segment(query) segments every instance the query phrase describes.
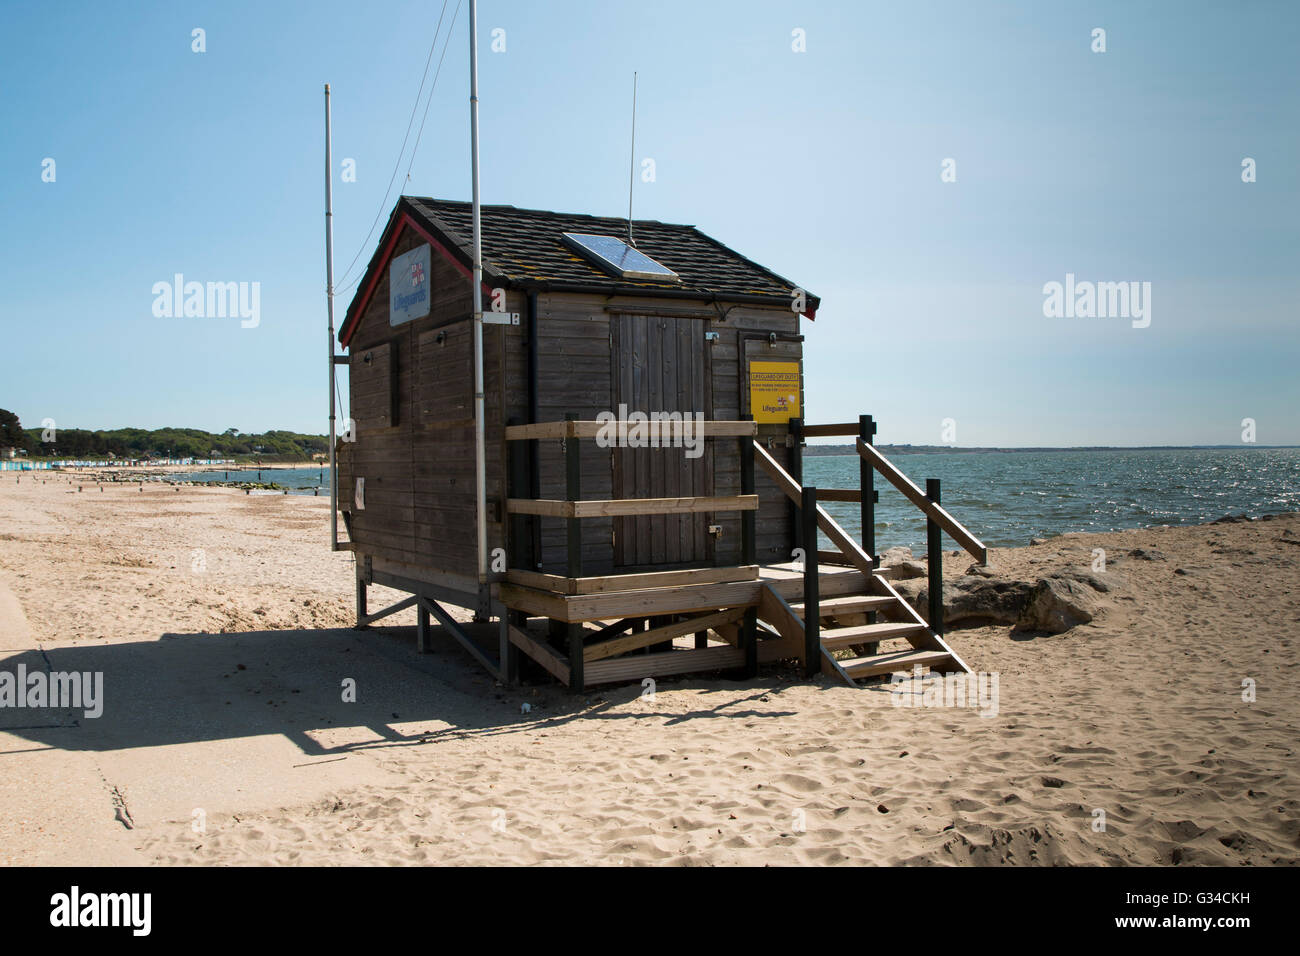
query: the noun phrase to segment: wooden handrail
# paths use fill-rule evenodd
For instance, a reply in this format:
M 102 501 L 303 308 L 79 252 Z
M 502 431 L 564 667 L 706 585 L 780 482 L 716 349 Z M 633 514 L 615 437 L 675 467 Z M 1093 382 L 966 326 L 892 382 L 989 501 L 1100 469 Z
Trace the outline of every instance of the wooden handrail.
M 859 435 L 859 422 L 851 423 L 838 423 L 815 425 L 804 424 L 801 429 L 801 434 L 805 437 L 855 437 Z
M 918 488 L 870 445 L 858 439 L 858 453 L 929 517 L 936 521 L 947 533 L 982 564 L 987 564 L 987 548 L 940 506 L 929 501 L 923 492 Z M 817 525 L 843 553 L 852 565 L 865 574 L 870 574 L 875 570 L 873 558 L 868 556 L 860 544 L 846 533 L 819 504 L 817 510 Z M 801 501 L 802 488 L 756 440 L 754 446 L 757 459 L 782 492 L 795 501 Z
M 917 507 L 935 522 L 982 565 L 987 563 L 987 548 L 941 506 L 927 498 L 926 494 L 872 446 L 859 438 L 856 443 L 859 455 L 864 459 Z
M 850 563 L 869 578 L 875 571 L 874 559 L 865 553 L 861 545 L 849 535 L 819 504 L 816 516 L 818 526 L 845 556 Z M 756 459 L 777 485 L 782 492 L 802 506 L 802 488 L 756 440 L 753 444 Z
M 626 572 L 575 578 L 523 569 L 508 568 L 504 576 L 508 583 L 561 594 L 582 595 L 620 591 L 675 587 L 687 585 L 726 583 L 756 580 L 759 575 L 759 567 L 754 565 L 707 567 L 654 572 Z
M 758 507 L 758 495 L 752 495 L 594 500 L 529 499 L 507 498 L 507 512 L 513 514 L 525 514 L 566 518 L 580 518 L 734 511 L 756 511 Z
M 854 503 L 862 501 L 862 491 L 859 489 L 828 489 L 818 488 L 818 501 L 824 501 L 847 502 Z
M 630 431 L 637 430 L 639 439 L 649 442 L 662 442 L 666 440 L 679 440 L 685 437 L 752 437 L 758 434 L 756 422 L 741 420 L 706 420 L 701 422 L 671 419 L 638 423 L 623 421 L 605 422 L 590 420 L 559 421 L 507 426 L 504 432 L 507 441 L 522 440 L 575 438 L 586 439 L 605 437 L 621 443 L 626 442 Z

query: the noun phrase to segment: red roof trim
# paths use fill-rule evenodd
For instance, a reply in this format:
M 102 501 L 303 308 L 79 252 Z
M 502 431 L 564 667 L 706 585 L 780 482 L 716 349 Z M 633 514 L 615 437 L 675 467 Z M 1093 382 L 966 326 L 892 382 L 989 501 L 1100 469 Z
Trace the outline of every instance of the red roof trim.
M 384 268 L 391 259 L 393 249 L 404 231 L 408 227 L 423 238 L 445 259 L 467 278 L 472 278 L 472 269 L 464 265 L 448 248 L 444 243 L 432 235 L 413 219 L 409 212 L 403 212 L 384 247 L 383 252 L 360 297 L 356 299 L 339 334 L 340 346 L 347 348 L 362 316 L 368 307 Z M 492 291 L 485 281 L 482 290 L 490 297 Z

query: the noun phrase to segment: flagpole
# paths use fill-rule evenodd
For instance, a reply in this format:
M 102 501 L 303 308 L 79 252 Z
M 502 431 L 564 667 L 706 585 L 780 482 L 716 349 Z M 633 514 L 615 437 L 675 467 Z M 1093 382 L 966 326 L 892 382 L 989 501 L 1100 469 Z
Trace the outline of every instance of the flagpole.
M 330 97 L 330 87 L 328 83 L 324 86 L 325 104 L 325 153 L 326 251 L 328 319 L 329 393 L 329 428 L 330 516 L 331 550 L 338 551 L 337 508 L 336 417 L 334 291 L 332 256 L 332 174 Z
M 487 612 L 486 592 L 488 563 L 487 556 L 485 418 L 482 283 L 481 217 L 480 206 L 478 122 L 477 43 L 476 0 L 470 0 L 470 73 L 473 262 L 472 281 L 474 372 L 477 551 L 480 613 Z

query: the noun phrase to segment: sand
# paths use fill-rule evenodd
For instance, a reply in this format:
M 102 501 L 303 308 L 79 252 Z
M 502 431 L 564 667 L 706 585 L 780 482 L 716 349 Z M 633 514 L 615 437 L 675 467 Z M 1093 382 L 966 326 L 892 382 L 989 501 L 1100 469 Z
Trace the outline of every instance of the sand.
M 973 669 L 1000 675 L 996 717 L 968 708 L 899 708 L 888 685 L 860 689 L 800 680 L 788 667 L 772 666 L 751 682 L 696 678 L 662 681 L 650 700 L 634 685 L 570 695 L 557 686 L 499 687 L 449 638 L 437 635 L 434 654 L 416 654 L 411 611 L 370 632 L 351 631 L 352 557 L 328 551 L 328 503 L 324 499 L 162 485 L 83 487 L 60 478 L 2 475 L 0 493 L 0 668 L 103 671 L 106 703 L 99 719 L 72 711 L 0 709 L 0 864 L 1086 864 L 1295 864 L 1300 858 L 1296 633 L 1300 615 L 1300 517 L 1058 538 L 1034 547 L 994 550 L 990 565 L 1008 578 L 1091 568 L 1094 547 L 1107 549 L 1110 590 L 1096 619 L 1058 635 L 1021 634 L 1004 625 L 953 630 L 948 639 Z M 952 557 L 945 570 L 959 576 L 971 562 Z M 341 700 L 346 679 L 356 681 L 356 703 Z M 1255 701 L 1242 700 L 1246 678 L 1255 681 Z

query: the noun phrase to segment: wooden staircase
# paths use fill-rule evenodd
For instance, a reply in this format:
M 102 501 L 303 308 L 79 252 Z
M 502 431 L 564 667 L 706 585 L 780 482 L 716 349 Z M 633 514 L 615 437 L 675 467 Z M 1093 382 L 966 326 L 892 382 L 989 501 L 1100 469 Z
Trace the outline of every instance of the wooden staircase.
M 859 681 L 898 672 L 911 673 L 916 665 L 935 671 L 970 671 L 966 664 L 893 588 L 881 574 L 871 574 L 867 586 L 871 593 L 850 594 L 819 600 L 817 628 L 821 672 L 840 679 L 852 686 L 859 686 Z M 786 602 L 773 587 L 767 584 L 759 608 L 759 619 L 779 635 L 786 650 L 803 649 L 807 635 L 806 606 L 803 601 Z
M 900 672 L 911 673 L 916 665 L 936 671 L 968 671 L 966 664 L 895 590 L 884 577 L 873 573 L 869 579 L 874 593 L 831 598 L 818 602 L 818 631 L 822 656 L 822 673 L 837 676 L 853 686 L 862 679 Z M 800 601 L 792 607 L 803 622 L 806 608 Z
M 466 639 L 466 647 L 507 684 L 515 679 L 519 652 L 577 692 L 588 686 L 696 672 L 733 671 L 752 678 L 763 661 L 800 659 L 806 678 L 825 673 L 850 684 L 919 667 L 936 671 L 969 672 L 969 668 L 943 640 L 943 604 L 934 597 L 925 620 L 899 595 L 875 561 L 874 477 L 881 474 L 926 516 L 931 581 L 936 583 L 942 571 L 940 532 L 947 534 L 984 564 L 986 548 L 940 506 L 940 486 L 933 479 L 922 492 L 871 445 L 874 425 L 868 415 L 856 423 L 808 426 L 798 419 L 790 420 L 790 468 L 801 477 L 804 437 L 857 436 L 860 488 L 807 488 L 771 456 L 775 435 L 760 443 L 754 420 L 704 422 L 703 437 L 740 439 L 740 494 L 700 497 L 588 500 L 581 497 L 579 439 L 601 438 L 608 423 L 575 419 L 506 426 L 505 440 L 514 442 L 505 511 L 512 522 L 528 520 L 510 538 L 519 546 L 503 581 L 494 582 L 492 597 L 501 604 L 498 665 L 486 660 Z M 722 512 L 740 513 L 740 561 L 739 565 L 601 575 L 583 574 L 581 521 L 587 518 Z M 757 559 L 755 466 L 760 464 L 795 507 L 796 544 L 804 555 L 804 567 L 760 567 Z M 564 440 L 564 498 L 517 497 L 529 485 L 522 441 Z M 542 573 L 531 549 L 529 528 L 543 517 L 564 520 L 567 530 L 566 574 Z M 818 501 L 857 502 L 862 506 L 863 541 L 853 540 Z M 377 615 L 365 615 L 363 578 L 358 577 L 358 614 L 362 625 L 409 605 L 413 597 Z M 437 603 L 421 595 L 421 634 L 428 613 L 438 614 Z M 546 619 L 547 636 L 529 631 L 529 618 Z M 675 438 L 683 422 L 654 433 Z M 820 551 L 819 533 L 839 551 Z M 395 586 L 406 588 L 405 579 L 393 576 Z M 941 597 L 942 587 L 931 586 L 931 595 Z
M 935 671 L 970 673 L 970 669 L 904 598 L 896 591 L 870 555 L 814 500 L 816 526 L 840 551 L 846 563 L 861 573 L 851 577 L 862 582 L 858 593 L 837 593 L 814 597 L 817 618 L 813 625 L 820 655 L 820 671 L 856 687 L 861 680 L 899 672 L 912 673 L 916 666 Z M 758 611 L 759 619 L 779 634 L 785 647 L 798 646 L 806 658 L 810 639 L 807 600 L 787 602 L 774 587 L 765 584 Z M 756 459 L 788 497 L 802 506 L 805 500 L 804 489 L 755 441 Z M 982 563 L 988 554 L 981 544 L 935 504 L 926 510 L 940 512 L 961 534 L 958 540 L 978 547 L 967 547 Z M 805 552 L 816 554 L 815 538 Z M 808 670 L 813 670 L 813 662 L 805 661 Z M 815 590 L 819 596 L 823 589 L 819 583 Z M 805 597 L 812 586 L 805 584 Z M 818 572 L 817 581 L 827 580 Z

